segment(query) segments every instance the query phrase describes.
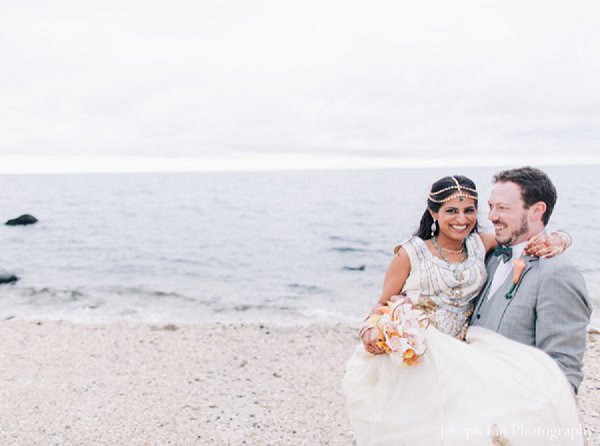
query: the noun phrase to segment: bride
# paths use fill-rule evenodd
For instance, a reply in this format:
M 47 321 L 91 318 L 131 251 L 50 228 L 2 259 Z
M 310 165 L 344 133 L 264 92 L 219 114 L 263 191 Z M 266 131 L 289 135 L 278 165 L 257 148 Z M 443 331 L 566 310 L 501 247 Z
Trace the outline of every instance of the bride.
M 542 351 L 516 342 L 480 327 L 467 328 L 474 301 L 487 280 L 484 258 L 496 245 L 494 235 L 477 232 L 477 191 L 474 183 L 464 176 L 443 177 L 434 183 L 428 197 L 428 205 L 417 233 L 395 249 L 395 255 L 387 271 L 381 296 L 361 334 L 363 344 L 359 345 L 347 365 L 343 385 L 350 420 L 358 445 L 428 446 L 473 445 L 528 446 L 553 444 L 562 445 L 583 445 L 581 425 L 570 385 L 556 363 Z M 410 355 L 399 358 L 385 341 L 393 342 L 381 330 L 383 320 L 403 302 L 394 303 L 400 293 L 407 297 L 399 299 L 421 315 L 422 335 L 426 348 L 409 350 Z M 561 252 L 569 243 L 555 232 L 550 245 L 541 235 L 529 243 L 526 254 L 550 256 Z

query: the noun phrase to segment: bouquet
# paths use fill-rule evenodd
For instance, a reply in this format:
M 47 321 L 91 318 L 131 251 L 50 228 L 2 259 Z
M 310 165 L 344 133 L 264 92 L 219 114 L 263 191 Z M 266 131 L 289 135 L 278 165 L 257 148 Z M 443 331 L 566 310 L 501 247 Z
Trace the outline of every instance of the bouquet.
M 384 306 L 380 307 L 380 314 L 371 315 L 368 321 L 368 325 L 377 328 L 379 332 L 379 340 L 377 345 L 389 355 L 392 362 L 402 367 L 418 365 L 426 349 L 425 331 L 429 323 L 427 316 L 420 310 L 416 308 L 407 296 L 401 295 L 392 299 Z

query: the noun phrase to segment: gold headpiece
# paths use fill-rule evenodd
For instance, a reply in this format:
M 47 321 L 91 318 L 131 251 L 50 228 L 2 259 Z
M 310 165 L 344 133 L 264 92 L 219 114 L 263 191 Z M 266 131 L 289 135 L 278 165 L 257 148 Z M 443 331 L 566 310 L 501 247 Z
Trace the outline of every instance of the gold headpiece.
M 444 203 L 458 197 L 460 198 L 460 201 L 464 201 L 464 198 L 471 198 L 477 200 L 478 196 L 477 190 L 469 187 L 461 186 L 457 179 L 455 177 L 451 177 L 455 184 L 455 185 L 445 188 L 435 192 L 430 191 L 428 196 L 429 200 L 435 203 Z M 435 198 L 435 196 L 450 190 L 456 190 L 457 192 L 443 199 L 439 200 Z

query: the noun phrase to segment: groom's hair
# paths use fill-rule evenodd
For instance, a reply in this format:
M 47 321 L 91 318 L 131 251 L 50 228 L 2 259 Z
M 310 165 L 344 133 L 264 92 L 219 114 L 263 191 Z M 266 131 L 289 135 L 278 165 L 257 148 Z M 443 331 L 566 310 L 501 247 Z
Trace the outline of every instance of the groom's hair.
M 544 172 L 539 169 L 527 166 L 515 169 L 505 170 L 494 175 L 493 180 L 494 183 L 503 182 L 511 182 L 521 186 L 521 196 L 525 204 L 526 210 L 536 203 L 541 201 L 546 204 L 546 210 L 542 218 L 544 225 L 548 224 L 551 215 L 557 199 L 557 192 L 555 187 L 550 179 Z

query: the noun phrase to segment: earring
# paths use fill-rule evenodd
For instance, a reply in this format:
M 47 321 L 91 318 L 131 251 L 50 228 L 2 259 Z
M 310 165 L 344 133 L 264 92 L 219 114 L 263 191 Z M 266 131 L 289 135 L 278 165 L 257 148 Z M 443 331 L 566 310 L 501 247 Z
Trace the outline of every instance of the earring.
M 437 223 L 436 225 L 437 220 L 435 218 L 431 226 L 431 236 L 434 237 L 437 229 Z

